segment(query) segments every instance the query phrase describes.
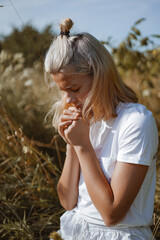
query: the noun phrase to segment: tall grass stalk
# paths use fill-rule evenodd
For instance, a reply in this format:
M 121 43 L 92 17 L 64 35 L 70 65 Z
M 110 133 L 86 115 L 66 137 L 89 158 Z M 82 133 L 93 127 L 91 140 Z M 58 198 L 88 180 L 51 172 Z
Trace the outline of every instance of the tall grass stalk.
M 45 154 L 32 144 L 34 143 L 26 137 L 23 132 L 9 116 L 1 104 L 0 109 L 0 132 L 1 136 L 0 141 L 0 186 L 1 190 L 0 195 L 0 233 L 1 239 L 21 239 L 25 240 L 36 239 L 47 239 L 51 231 L 59 229 L 59 217 L 64 211 L 61 207 L 56 192 L 56 184 L 61 172 L 60 167 L 62 166 L 55 165 L 52 158 L 46 153 Z M 52 139 L 52 145 L 54 143 Z

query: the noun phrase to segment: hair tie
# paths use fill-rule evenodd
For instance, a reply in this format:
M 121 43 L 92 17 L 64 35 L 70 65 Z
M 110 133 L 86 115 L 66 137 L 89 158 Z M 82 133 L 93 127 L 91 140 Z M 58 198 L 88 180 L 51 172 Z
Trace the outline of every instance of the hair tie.
M 69 35 L 70 33 L 70 31 L 66 31 L 68 30 L 64 31 L 60 31 L 60 35 L 63 35 L 61 36 L 65 35 L 67 37 L 71 36 Z

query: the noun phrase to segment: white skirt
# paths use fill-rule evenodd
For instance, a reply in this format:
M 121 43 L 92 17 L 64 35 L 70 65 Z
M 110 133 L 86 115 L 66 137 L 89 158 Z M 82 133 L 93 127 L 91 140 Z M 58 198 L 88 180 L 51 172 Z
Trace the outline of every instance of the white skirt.
M 155 240 L 151 231 L 150 227 L 132 227 L 120 228 L 103 226 L 89 223 L 85 220 L 81 218 L 81 216 L 74 211 L 67 211 L 61 216 L 60 221 L 60 230 L 58 231 L 60 235 L 61 235 L 63 240 Z

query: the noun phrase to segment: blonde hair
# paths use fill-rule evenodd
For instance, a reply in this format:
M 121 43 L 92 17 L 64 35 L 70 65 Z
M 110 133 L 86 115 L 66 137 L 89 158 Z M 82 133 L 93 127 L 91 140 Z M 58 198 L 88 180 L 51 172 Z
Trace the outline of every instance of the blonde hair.
M 82 74 L 92 76 L 93 82 L 91 89 L 84 103 L 82 111 L 82 115 L 84 118 L 88 118 L 92 115 L 92 121 L 97 121 L 102 119 L 106 120 L 110 118 L 114 118 L 117 116 L 116 109 L 117 105 L 121 102 L 138 102 L 137 97 L 133 90 L 128 87 L 121 79 L 119 75 L 116 67 L 111 55 L 103 45 L 94 37 L 90 34 L 85 32 L 71 36 L 67 36 L 63 34 L 59 35 L 52 43 L 46 55 L 45 60 L 45 70 L 47 73 L 54 74 L 58 72 L 62 72 L 66 74 L 70 72 L 77 74 Z M 54 111 L 53 122 L 53 126 L 58 127 L 59 118 L 63 110 L 67 106 L 62 97 L 52 107 L 50 113 Z M 73 23 L 71 19 L 67 18 L 60 24 L 61 32 L 69 32 L 70 28 L 72 27 Z M 48 84 L 47 78 L 45 78 Z

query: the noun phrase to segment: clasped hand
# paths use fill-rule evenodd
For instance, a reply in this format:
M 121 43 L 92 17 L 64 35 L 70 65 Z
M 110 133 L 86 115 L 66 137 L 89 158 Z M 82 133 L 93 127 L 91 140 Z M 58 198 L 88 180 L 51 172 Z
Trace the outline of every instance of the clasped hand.
M 86 120 L 82 119 L 81 115 L 81 111 L 75 107 L 69 107 L 69 108 L 64 110 L 63 113 L 60 118 L 60 122 L 58 128 L 58 132 L 67 143 L 74 146 L 87 146 L 85 145 L 89 143 L 89 122 Z

